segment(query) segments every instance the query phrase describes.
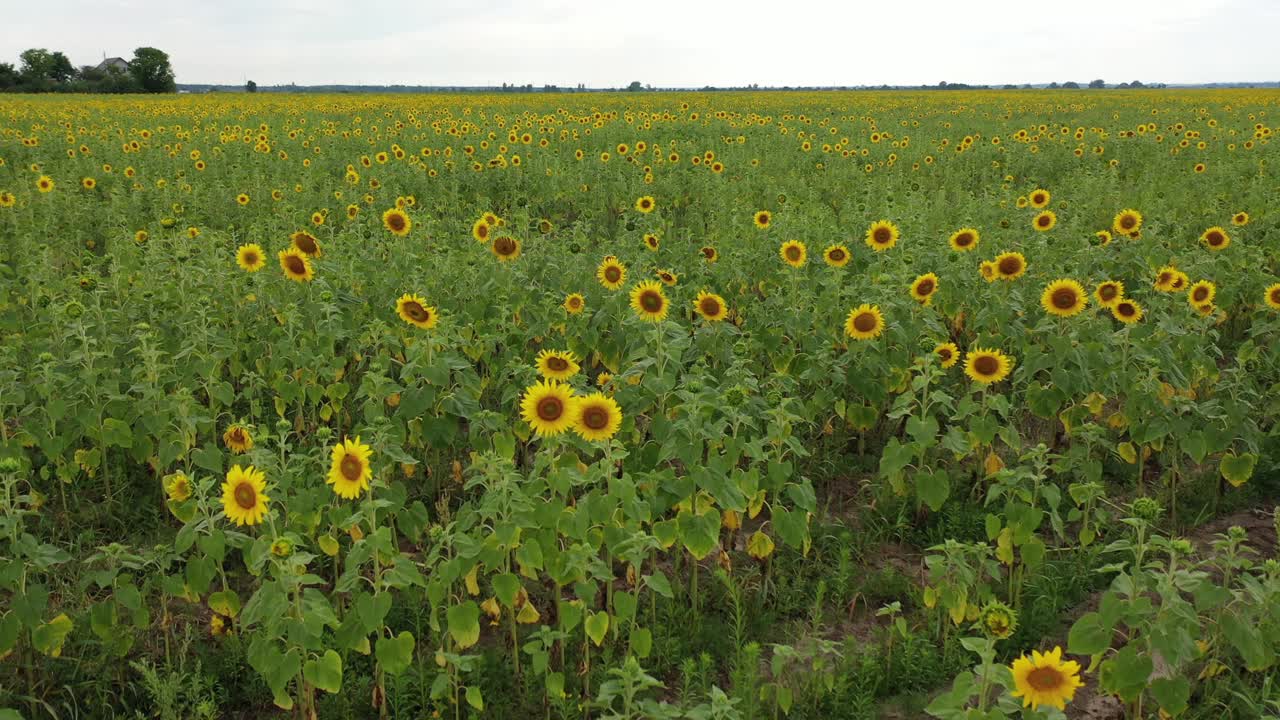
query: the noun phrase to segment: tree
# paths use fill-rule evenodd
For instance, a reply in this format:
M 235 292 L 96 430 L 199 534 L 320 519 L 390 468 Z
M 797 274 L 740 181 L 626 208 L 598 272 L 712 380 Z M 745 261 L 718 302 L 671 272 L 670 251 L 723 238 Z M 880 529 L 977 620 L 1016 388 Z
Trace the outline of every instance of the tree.
M 1079 89 L 1079 84 L 1073 81 L 1064 82 L 1061 87 L 1064 89 Z
M 1088 87 L 1091 89 L 1101 89 L 1105 88 L 1105 82 L 1101 79 L 1095 79 L 1089 83 Z
M 642 85 L 640 81 L 632 81 L 627 88 L 627 91 L 632 92 L 637 92 L 642 90 Z
M 8 89 L 17 86 L 20 81 L 20 77 L 17 71 L 11 63 L 0 63 L 0 90 Z
M 256 81 L 248 80 L 245 86 L 246 93 L 257 93 L 257 86 Z
M 135 50 L 134 57 L 129 66 L 129 72 L 137 81 L 144 91 L 154 93 L 168 93 L 177 91 L 174 76 L 168 54 L 155 48 L 143 47 Z
M 51 52 L 43 48 L 33 48 L 25 51 L 20 55 L 22 66 L 19 72 L 23 83 L 37 90 L 48 88 L 50 84 L 64 83 L 75 75 L 75 69 L 65 55 L 61 52 Z

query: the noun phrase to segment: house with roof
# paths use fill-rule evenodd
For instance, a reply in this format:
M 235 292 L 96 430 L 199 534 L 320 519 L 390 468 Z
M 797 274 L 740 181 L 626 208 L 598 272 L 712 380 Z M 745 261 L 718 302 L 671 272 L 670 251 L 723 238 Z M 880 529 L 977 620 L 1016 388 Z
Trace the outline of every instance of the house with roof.
M 124 73 L 128 71 L 129 67 L 129 62 L 119 57 L 106 58 L 93 69 L 103 73 L 116 72 Z

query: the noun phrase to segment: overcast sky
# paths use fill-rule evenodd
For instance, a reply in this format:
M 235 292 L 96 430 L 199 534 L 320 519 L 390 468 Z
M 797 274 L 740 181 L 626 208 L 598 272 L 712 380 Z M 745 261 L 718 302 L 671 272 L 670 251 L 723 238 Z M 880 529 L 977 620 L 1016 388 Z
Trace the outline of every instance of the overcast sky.
M 348 84 L 498 85 L 503 82 L 614 87 L 636 80 L 656 86 L 931 84 L 941 81 L 989 84 L 1093 80 L 1183 83 L 1280 80 L 1280 0 L 974 0 L 780 1 L 776 0 L 352 0 L 36 0 L 5 0 L 0 35 L 0 61 L 16 62 L 20 51 L 33 46 L 65 51 L 75 65 L 96 64 L 105 55 L 129 57 L 137 46 L 155 46 L 170 53 L 179 83 Z

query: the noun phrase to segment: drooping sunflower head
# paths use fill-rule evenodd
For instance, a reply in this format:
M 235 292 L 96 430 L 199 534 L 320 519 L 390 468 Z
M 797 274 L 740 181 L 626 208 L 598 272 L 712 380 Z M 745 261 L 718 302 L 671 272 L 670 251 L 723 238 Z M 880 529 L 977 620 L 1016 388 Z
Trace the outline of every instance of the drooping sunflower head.
M 554 231 L 554 224 L 548 219 L 543 218 L 539 220 L 537 225 L 539 233 L 546 235 Z
M 518 258 L 521 253 L 521 242 L 517 238 L 506 235 L 494 238 L 490 247 L 492 253 L 499 261 L 504 263 L 513 261 Z
M 986 634 L 995 639 L 1006 639 L 1012 635 L 1017 626 L 1017 619 L 1015 611 L 1007 605 L 998 601 L 991 601 L 982 609 L 979 619 L 982 629 Z
M 1213 282 L 1206 280 L 1200 280 L 1190 286 L 1187 296 L 1188 302 L 1194 307 L 1199 307 L 1208 304 L 1212 304 L 1216 296 L 1216 286 Z
M 626 267 L 613 256 L 607 256 L 598 267 L 596 275 L 600 283 L 606 288 L 610 290 L 618 290 L 624 283 L 626 275 Z
M 1143 316 L 1143 309 L 1137 302 L 1127 298 L 1122 298 L 1116 302 L 1111 306 L 1111 310 L 1114 317 L 1121 322 L 1127 324 L 1132 324 L 1138 322 Z
M 769 227 L 772 221 L 772 215 L 770 211 L 766 210 L 758 210 L 753 216 L 753 224 L 760 229 L 765 229 Z
M 1215 226 L 1207 229 L 1203 232 L 1200 239 L 1210 250 L 1217 251 L 1223 250 L 1230 245 L 1231 240 L 1229 236 L 1223 228 L 1219 226 Z
M 281 267 L 286 277 L 297 282 L 308 282 L 314 279 L 314 270 L 308 257 L 296 248 L 290 247 L 289 249 L 279 252 L 278 257 Z
M 720 295 L 706 292 L 700 290 L 693 304 L 695 311 L 707 321 L 716 322 L 724 320 L 729 315 L 724 299 Z
M 244 468 L 236 464 L 229 470 L 221 487 L 223 492 L 222 499 L 224 512 L 227 518 L 239 526 L 260 524 L 266 515 L 269 498 L 265 493 L 265 474 L 251 466 Z
M 1048 190 L 1041 189 L 1037 189 L 1028 196 L 1028 201 L 1031 206 L 1037 209 L 1045 208 L 1051 200 L 1051 195 Z
M 912 298 L 919 302 L 927 305 L 931 303 L 932 299 L 938 288 L 939 280 L 936 274 L 931 272 L 917 277 L 910 286 L 910 293 Z
M 396 313 L 405 322 L 421 329 L 431 329 L 435 327 L 439 319 L 437 309 L 432 306 L 428 306 L 424 298 L 416 294 L 406 293 L 399 298 L 396 303 Z
M 1250 217 L 1248 213 L 1242 211 L 1234 214 L 1231 221 L 1233 225 L 1239 227 L 1247 225 L 1249 223 Z
M 994 259 L 996 274 L 999 279 L 1011 281 L 1021 277 L 1026 271 L 1027 265 L 1025 257 L 1019 252 L 1007 252 L 999 255 Z
M 1100 230 L 1093 235 L 1095 237 L 1099 246 L 1105 246 L 1110 244 L 1113 239 L 1112 233 L 1108 230 Z
M 1077 689 L 1083 686 L 1083 682 L 1079 677 L 1080 665 L 1073 661 L 1063 661 L 1061 647 L 1056 647 L 1051 651 L 1043 654 L 1034 650 L 1030 659 L 1025 655 L 1013 661 L 1011 668 L 1015 689 L 1010 693 L 1013 697 L 1022 699 L 1024 707 L 1030 707 L 1036 710 L 1047 705 L 1061 710 L 1072 700 Z
M 165 481 L 164 488 L 167 496 L 171 501 L 178 502 L 184 502 L 190 498 L 192 494 L 192 488 L 190 479 L 184 472 L 177 472 L 168 476 Z
M 146 242 L 149 238 L 149 232 L 145 230 L 137 230 L 134 235 L 134 242 L 141 245 Z
M 411 230 L 412 226 L 412 222 L 404 210 L 398 207 L 393 207 L 385 211 L 382 216 L 382 221 L 385 228 L 394 235 L 401 237 L 407 236 Z
M 526 389 L 521 402 L 522 417 L 533 429 L 539 437 L 547 437 L 561 434 L 572 426 L 575 402 L 572 388 L 566 384 L 553 380 L 542 380 Z
M 1264 301 L 1268 307 L 1274 310 L 1280 310 L 1280 282 L 1269 286 L 1264 292 Z
M 256 272 L 261 269 L 266 265 L 266 260 L 264 251 L 257 243 L 250 243 L 241 246 L 237 249 L 236 258 L 237 265 L 248 273 Z
M 636 210 L 642 213 L 650 213 L 655 209 L 656 205 L 655 199 L 651 196 L 642 196 L 637 199 L 634 206 Z
M 536 359 L 536 370 L 546 379 L 563 381 L 567 380 L 580 370 L 580 366 L 574 354 L 568 351 L 543 350 Z
M 955 343 L 947 342 L 936 345 L 933 351 L 942 368 L 946 369 L 955 366 L 959 360 L 959 349 Z
M 224 431 L 223 438 L 225 444 L 233 453 L 240 454 L 247 452 L 253 448 L 254 444 L 251 432 L 247 427 L 239 423 L 233 423 Z
M 1048 284 L 1041 295 L 1041 304 L 1047 313 L 1061 317 L 1071 317 L 1083 311 L 1088 302 L 1086 291 L 1079 282 L 1069 279 L 1058 279 Z
M 643 237 L 644 246 L 650 250 L 656 252 L 660 246 L 660 239 L 655 233 L 646 233 Z
M 714 263 L 718 260 L 719 256 L 718 250 L 714 247 L 710 246 L 703 246 L 699 252 L 707 263 Z
M 886 220 L 875 221 L 869 228 L 865 238 L 866 244 L 874 250 L 880 252 L 890 249 L 895 246 L 900 236 L 899 230 L 896 225 Z
M 477 242 L 484 243 L 488 243 L 491 233 L 491 226 L 483 217 L 475 221 L 472 227 L 472 236 Z
M 568 294 L 563 303 L 564 309 L 571 314 L 579 314 L 585 309 L 585 300 L 582 294 L 576 293 Z
M 1056 214 L 1052 211 L 1046 210 L 1037 214 L 1033 220 L 1033 226 L 1036 231 L 1047 231 L 1055 227 L 1057 221 Z
M 1109 308 L 1124 297 L 1124 287 L 1123 283 L 1119 281 L 1107 280 L 1098 284 L 1094 292 L 1094 296 L 1100 306 Z
M 844 327 L 845 333 L 848 337 L 859 340 L 869 340 L 878 337 L 883 331 L 885 327 L 883 316 L 878 306 L 863 303 L 850 311 L 846 318 Z
M 674 286 L 678 283 L 679 275 L 668 269 L 659 269 L 655 271 L 655 275 L 665 286 Z
M 974 250 L 978 247 L 980 240 L 980 234 L 975 228 L 962 228 L 951 235 L 948 242 L 952 250 L 959 252 L 966 252 Z
M 616 401 L 601 393 L 597 392 L 578 399 L 572 410 L 572 426 L 575 432 L 585 440 L 594 442 L 612 438 L 620 428 L 622 420 L 622 413 Z
M 828 247 L 824 250 L 823 259 L 826 264 L 832 267 L 844 267 L 851 261 L 851 254 L 848 248 L 842 244 L 836 244 Z
M 807 262 L 807 249 L 803 242 L 796 240 L 788 240 L 781 245 L 779 249 L 779 255 L 784 262 L 792 267 L 801 267 Z
M 1171 292 L 1180 292 L 1186 289 L 1190 282 L 1189 277 L 1185 272 L 1179 271 L 1175 271 L 1174 275 L 1171 281 L 1169 288 Z
M 290 235 L 290 239 L 292 247 L 309 257 L 320 257 L 322 254 L 322 249 L 316 237 L 310 233 L 305 231 L 299 231 Z
M 973 348 L 965 355 L 965 374 L 976 382 L 987 385 L 1001 381 L 1010 374 L 1012 367 L 1012 360 L 998 349 Z
M 650 322 L 658 322 L 666 318 L 669 308 L 669 303 L 659 283 L 652 281 L 644 281 L 637 284 L 631 291 L 631 305 L 641 319 Z
M 372 476 L 370 461 L 372 453 L 371 448 L 362 442 L 358 436 L 353 440 L 348 437 L 333 446 L 331 454 L 331 465 L 326 481 L 337 495 L 345 499 L 353 499 L 369 489 Z
M 1132 209 L 1124 209 L 1113 218 L 1113 229 L 1117 234 L 1129 235 L 1140 230 L 1143 221 L 1143 217 L 1139 211 Z

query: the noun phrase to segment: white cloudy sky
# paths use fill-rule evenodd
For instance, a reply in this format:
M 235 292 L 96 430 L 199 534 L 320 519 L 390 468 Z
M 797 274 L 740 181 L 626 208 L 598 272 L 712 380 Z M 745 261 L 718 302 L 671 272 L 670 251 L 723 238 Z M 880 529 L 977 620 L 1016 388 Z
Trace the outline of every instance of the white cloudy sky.
M 5 0 L 0 35 L 0 61 L 15 62 L 23 48 L 63 49 L 76 65 L 97 63 L 105 54 L 129 57 L 136 46 L 157 46 L 171 55 L 179 82 L 199 83 L 398 84 L 454 85 L 533 84 L 616 86 L 635 80 L 658 86 L 829 84 L 1012 83 L 1077 80 L 1192 82 L 1280 80 L 1280 0 L 967 0 L 798 0 L 384 0 L 39 0 L 32 2 Z

